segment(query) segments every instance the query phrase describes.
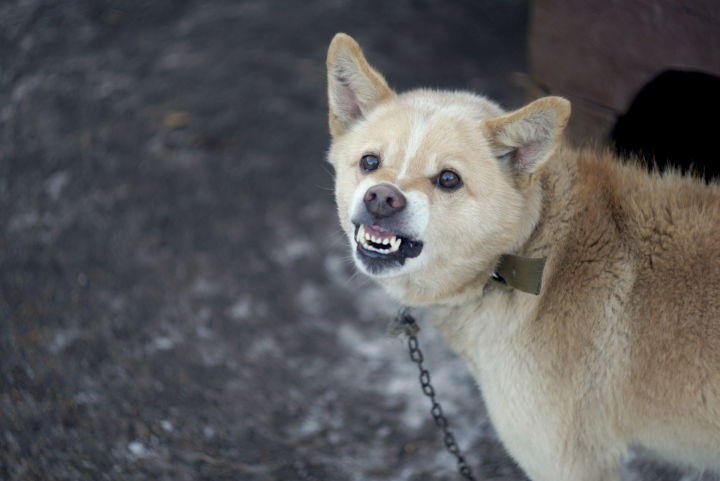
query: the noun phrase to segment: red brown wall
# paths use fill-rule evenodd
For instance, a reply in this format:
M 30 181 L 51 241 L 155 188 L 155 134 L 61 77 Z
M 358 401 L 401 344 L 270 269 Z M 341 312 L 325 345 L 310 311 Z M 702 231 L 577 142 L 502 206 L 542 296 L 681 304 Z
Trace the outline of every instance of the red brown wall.
M 549 93 L 566 97 L 573 102 L 573 115 L 568 128 L 572 138 L 578 142 L 593 138 L 605 138 L 617 115 L 625 111 L 635 95 L 649 80 L 662 71 L 670 68 L 702 71 L 720 76 L 720 2 L 716 0 L 629 0 L 536 0 L 531 2 L 531 15 L 529 39 L 529 56 L 531 77 L 535 88 L 531 95 L 536 96 L 540 93 Z

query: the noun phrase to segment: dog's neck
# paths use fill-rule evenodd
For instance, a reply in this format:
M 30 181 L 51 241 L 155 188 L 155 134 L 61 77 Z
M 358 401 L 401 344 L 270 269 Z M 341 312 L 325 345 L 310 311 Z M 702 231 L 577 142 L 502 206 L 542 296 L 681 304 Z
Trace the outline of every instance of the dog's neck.
M 507 253 L 520 256 L 518 261 L 527 264 L 528 270 L 540 269 L 540 276 L 550 276 L 556 264 L 554 261 L 563 248 L 571 226 L 570 217 L 572 213 L 571 204 L 577 204 L 574 200 L 577 176 L 577 167 L 576 162 L 577 152 L 567 145 L 561 144 L 558 148 L 554 158 L 549 160 L 544 169 L 540 171 L 532 184 L 533 191 L 528 197 L 528 208 L 526 229 L 517 236 L 515 244 Z M 547 270 L 544 263 L 532 262 L 539 259 L 549 259 Z M 530 294 L 541 295 L 541 291 L 529 293 L 527 289 L 521 289 Z
M 533 284 L 540 286 L 542 280 L 544 261 L 540 261 L 550 254 L 543 249 L 538 249 L 535 240 L 543 237 L 541 230 L 548 227 L 542 222 L 544 213 L 551 205 L 552 191 L 546 191 L 543 179 L 539 178 L 529 189 L 525 221 L 520 228 L 513 244 L 504 252 L 496 257 L 486 269 L 479 270 L 476 276 L 468 282 L 449 292 L 435 304 L 460 305 L 475 301 L 484 295 L 488 286 L 498 287 L 493 282 L 501 279 L 505 290 L 519 288 L 528 295 L 536 295 L 541 292 L 529 287 Z M 519 278 L 513 279 L 507 274 L 523 269 L 531 278 Z
M 477 278 L 465 285 L 446 301 L 436 303 L 430 306 L 429 317 L 454 350 L 474 366 L 483 352 L 490 351 L 501 345 L 499 341 L 512 335 L 533 317 L 538 307 L 554 287 L 550 281 L 555 274 L 572 227 L 571 217 L 577 205 L 574 184 L 577 178 L 576 153 L 569 149 L 563 149 L 547 168 L 540 172 L 535 182 L 541 193 L 534 224 L 525 233 L 524 238 L 516 242 L 512 253 L 530 258 L 547 257 L 548 261 L 544 271 L 544 290 L 537 296 L 504 286 L 490 279 L 491 271 L 479 272 Z

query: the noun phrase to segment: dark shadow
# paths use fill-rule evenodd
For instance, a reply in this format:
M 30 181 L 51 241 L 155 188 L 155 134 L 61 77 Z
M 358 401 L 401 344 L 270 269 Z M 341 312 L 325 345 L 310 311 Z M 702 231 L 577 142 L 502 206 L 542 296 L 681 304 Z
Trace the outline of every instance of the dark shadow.
M 720 158 L 715 141 L 720 133 L 720 78 L 706 73 L 674 70 L 667 70 L 660 74 L 643 87 L 634 99 L 627 112 L 619 117 L 611 133 L 611 140 L 617 153 L 623 156 L 634 155 L 646 161 L 650 170 L 656 166 L 661 172 L 669 166 L 680 168 L 683 173 L 690 172 L 707 180 L 720 177 Z

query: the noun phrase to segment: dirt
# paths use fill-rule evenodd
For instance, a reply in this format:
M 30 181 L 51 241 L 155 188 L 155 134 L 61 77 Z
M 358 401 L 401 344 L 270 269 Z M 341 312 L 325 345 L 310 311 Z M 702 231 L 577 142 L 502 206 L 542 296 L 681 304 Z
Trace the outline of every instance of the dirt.
M 289 1 L 81 1 L 13 0 L 0 4 L 0 480 L 332 480 L 455 480 L 454 461 L 443 449 L 403 343 L 385 334 L 385 327 L 397 307 L 378 289 L 354 274 L 334 214 L 331 167 L 323 160 L 327 147 L 324 54 L 334 32 L 344 30 L 359 39 L 370 59 L 399 90 L 417 86 L 467 88 L 482 92 L 511 108 L 521 105 L 524 94 L 510 82 L 511 73 L 525 71 L 527 8 L 524 2 L 414 0 L 409 2 Z M 423 323 L 422 341 L 440 398 L 478 479 L 520 480 L 525 478 L 497 441 L 473 380 L 431 327 Z M 636 460 L 625 471 L 632 480 L 680 480 L 681 471 Z

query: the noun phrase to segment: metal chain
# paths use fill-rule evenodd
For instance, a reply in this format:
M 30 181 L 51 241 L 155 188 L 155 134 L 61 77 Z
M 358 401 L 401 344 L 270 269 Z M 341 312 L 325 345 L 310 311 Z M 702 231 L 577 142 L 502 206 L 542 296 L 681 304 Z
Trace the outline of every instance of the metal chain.
M 410 315 L 407 309 L 401 309 L 395 322 L 400 325 L 407 336 L 407 340 L 410 358 L 418 367 L 419 371 L 419 378 L 423 393 L 430 399 L 432 407 L 430 411 L 436 425 L 442 432 L 445 445 L 447 450 L 456 457 L 457 461 L 458 470 L 462 477 L 469 481 L 476 481 L 469 466 L 462 455 L 453 434 L 449 429 L 449 423 L 443 412 L 442 407 L 436 399 L 436 393 L 431 383 L 430 373 L 423 365 L 424 357 L 419 345 L 416 335 L 419 330 L 414 318 Z

